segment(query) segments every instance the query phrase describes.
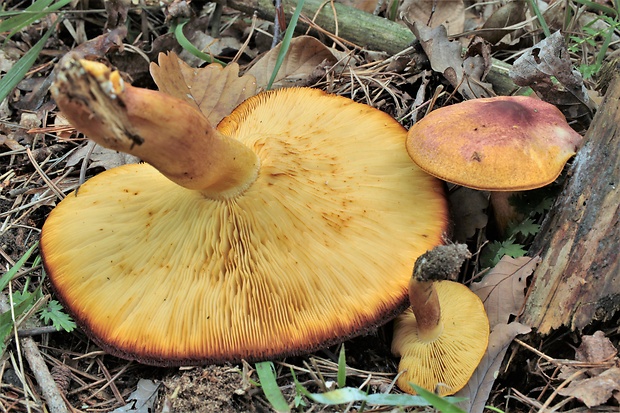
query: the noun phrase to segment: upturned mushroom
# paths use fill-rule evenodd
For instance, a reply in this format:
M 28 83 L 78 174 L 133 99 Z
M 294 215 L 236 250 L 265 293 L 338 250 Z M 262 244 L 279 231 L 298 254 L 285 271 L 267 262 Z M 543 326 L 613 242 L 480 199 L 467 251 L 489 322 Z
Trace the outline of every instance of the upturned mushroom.
M 553 105 L 538 99 L 522 96 L 501 96 L 492 98 L 473 99 L 434 110 L 410 128 L 407 140 L 407 150 L 413 161 L 425 171 L 441 179 L 458 185 L 481 190 L 492 191 L 493 202 L 496 208 L 503 211 L 508 205 L 506 192 L 535 189 L 552 183 L 560 174 L 565 164 L 576 153 L 583 137 L 570 127 L 561 111 Z
M 484 306 L 478 296 L 462 284 L 449 280 L 453 273 L 458 271 L 464 259 L 471 256 L 464 244 L 439 246 L 420 256 L 416 261 L 409 285 L 410 308 L 395 319 L 392 352 L 401 357 L 397 382 L 399 388 L 408 393 L 415 394 L 410 382 L 442 396 L 453 394 L 465 386 L 485 353 L 488 344 L 489 332 L 489 323 Z
M 214 127 L 191 105 L 163 93 L 136 88 L 124 83 L 118 73 L 94 62 L 68 60 L 60 69 L 52 93 L 60 109 L 76 128 L 104 146 L 136 155 L 146 162 L 114 168 L 90 179 L 53 209 L 42 230 L 41 251 L 54 291 L 82 328 L 107 352 L 157 366 L 265 359 L 309 352 L 370 330 L 397 315 L 406 305 L 410 262 L 440 241 L 447 224 L 446 203 L 440 182 L 414 166 L 405 150 L 406 131 L 387 114 L 345 98 L 303 87 L 263 93 L 248 99 Z

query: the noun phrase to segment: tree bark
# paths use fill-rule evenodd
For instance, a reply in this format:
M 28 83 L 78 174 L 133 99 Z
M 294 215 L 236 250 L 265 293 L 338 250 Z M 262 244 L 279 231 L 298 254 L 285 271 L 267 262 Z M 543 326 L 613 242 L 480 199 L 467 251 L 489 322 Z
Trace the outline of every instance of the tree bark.
M 616 75 L 611 82 L 604 99 L 585 137 L 584 144 L 577 154 L 569 171 L 567 185 L 551 210 L 531 250 L 533 254 L 540 254 L 542 260 L 535 272 L 521 320 L 525 324 L 538 329 L 539 333 L 545 334 L 564 325 L 572 330 L 580 330 L 595 320 L 603 322 L 610 320 L 620 307 L 620 118 L 620 76 Z M 616 64 L 615 73 L 620 69 L 620 64 Z
M 313 20 L 317 25 L 331 33 L 338 33 L 338 36 L 368 50 L 383 51 L 391 55 L 397 54 L 412 44 L 415 38 L 412 32 L 405 26 L 390 20 L 364 12 L 355 8 L 338 3 L 333 4 L 333 9 L 329 1 L 319 0 L 306 0 L 301 14 Z M 493 59 L 492 66 L 485 80 L 493 85 L 495 93 L 499 95 L 509 95 L 518 89 L 507 73 L 511 66 L 500 61 Z M 273 21 L 275 14 L 275 9 L 272 0 L 227 0 L 227 6 L 250 15 L 256 13 L 262 19 Z M 297 0 L 282 0 L 287 22 L 289 21 L 297 4 Z M 296 29 L 306 31 L 309 26 L 300 20 Z

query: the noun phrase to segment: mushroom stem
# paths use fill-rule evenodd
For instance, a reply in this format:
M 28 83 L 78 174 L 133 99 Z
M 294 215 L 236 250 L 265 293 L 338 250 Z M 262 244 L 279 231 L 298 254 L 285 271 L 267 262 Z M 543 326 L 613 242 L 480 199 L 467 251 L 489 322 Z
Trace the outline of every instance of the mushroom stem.
M 441 311 L 439 299 L 435 286 L 435 281 L 455 279 L 464 261 L 472 256 L 465 244 L 450 244 L 437 246 L 418 257 L 415 263 L 412 276 L 409 282 L 409 295 L 411 308 L 416 320 L 419 339 L 424 342 L 431 342 L 438 338 L 443 331 L 443 324 L 441 320 Z
M 201 112 L 186 102 L 163 93 L 134 87 L 124 83 L 118 71 L 112 71 L 102 64 L 85 60 L 67 59 L 59 69 L 56 80 L 51 90 L 56 102 L 63 113 L 76 128 L 104 147 L 132 154 L 151 164 L 170 180 L 186 188 L 199 191 L 209 198 L 218 199 L 230 198 L 241 194 L 252 184 L 258 175 L 259 159 L 252 150 L 238 141 L 225 136 L 212 126 Z
M 412 311 L 416 318 L 419 339 L 424 342 L 430 342 L 436 339 L 440 335 L 443 330 L 443 325 L 441 322 L 441 312 L 439 300 L 433 281 L 419 281 L 416 277 L 412 277 L 409 283 L 409 295 Z

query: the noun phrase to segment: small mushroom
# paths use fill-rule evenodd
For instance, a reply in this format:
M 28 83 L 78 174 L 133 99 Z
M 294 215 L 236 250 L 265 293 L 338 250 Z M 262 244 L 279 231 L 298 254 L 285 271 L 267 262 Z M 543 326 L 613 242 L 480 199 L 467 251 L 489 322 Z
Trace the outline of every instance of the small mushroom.
M 401 357 L 397 382 L 400 389 L 408 393 L 416 394 L 409 382 L 443 396 L 453 394 L 463 388 L 480 362 L 487 348 L 489 333 L 489 323 L 484 306 L 478 296 L 462 284 L 446 279 L 459 269 L 464 259 L 471 256 L 464 244 L 439 246 L 417 258 L 409 286 L 409 294 L 411 307 L 395 319 L 392 352 Z
M 407 150 L 413 161 L 425 171 L 441 179 L 458 185 L 481 190 L 492 191 L 492 199 L 497 213 L 508 208 L 507 195 L 498 192 L 530 190 L 550 184 L 559 176 L 565 164 L 576 152 L 583 138 L 570 127 L 561 111 L 553 105 L 537 99 L 523 96 L 499 96 L 501 97 L 475 99 L 434 110 L 409 129 L 407 141 Z M 505 220 L 500 218 L 502 227 Z
M 446 181 L 476 189 L 494 191 L 513 191 L 534 189 L 551 183 L 558 177 L 567 161 L 574 155 L 583 138 L 569 126 L 560 110 L 548 103 L 534 98 L 519 96 L 501 96 L 492 98 L 473 99 L 435 110 L 411 127 L 408 133 L 407 149 L 414 162 L 428 173 Z
M 310 88 L 293 88 L 263 93 L 246 100 L 214 128 L 193 106 L 163 93 L 136 88 L 123 83 L 119 75 L 96 63 L 70 60 L 61 67 L 52 90 L 56 102 L 73 125 L 100 144 L 139 156 L 147 163 L 122 166 L 96 175 L 53 209 L 42 230 L 41 249 L 45 267 L 56 294 L 86 332 L 107 351 L 118 356 L 154 365 L 176 365 L 274 358 L 309 352 L 370 330 L 392 318 L 405 308 L 410 261 L 440 242 L 448 220 L 444 195 L 439 181 L 417 168 L 405 151 L 406 131 L 390 116 L 368 106 Z

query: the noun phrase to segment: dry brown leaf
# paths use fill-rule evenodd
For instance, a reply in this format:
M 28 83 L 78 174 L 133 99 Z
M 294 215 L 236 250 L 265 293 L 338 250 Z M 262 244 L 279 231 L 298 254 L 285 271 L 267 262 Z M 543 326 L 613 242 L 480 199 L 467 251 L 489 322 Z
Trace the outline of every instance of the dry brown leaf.
M 472 283 L 471 290 L 478 295 L 483 302 L 488 316 L 491 329 L 498 325 L 507 323 L 511 315 L 518 315 L 524 303 L 525 297 L 525 291 L 527 278 L 531 275 L 537 265 L 540 261 L 540 257 L 525 257 L 513 258 L 508 256 L 504 256 L 495 267 L 490 270 L 484 277 L 482 281 L 477 283 Z
M 580 111 L 576 110 L 580 107 L 587 111 L 588 107 L 589 97 L 581 75 L 578 70 L 574 69 L 562 33 L 558 31 L 535 45 L 515 61 L 509 73 L 510 78 L 519 86 L 530 86 L 544 100 L 558 106 L 571 107 L 577 112 L 573 117 L 577 117 Z
M 236 38 L 229 36 L 215 38 L 199 30 L 190 32 L 188 39 L 196 48 L 208 55 L 213 57 L 232 56 L 242 48 L 242 43 Z M 196 56 L 187 50 L 184 49 L 180 51 L 179 56 L 182 60 L 193 66 L 198 66 L 204 63 L 204 60 Z
M 114 168 L 125 164 L 138 163 L 140 159 L 132 155 L 105 148 L 91 141 L 91 144 L 95 146 L 89 156 L 90 163 L 88 165 L 87 169 L 90 169 L 100 167 L 106 170 Z M 67 166 L 76 166 L 81 163 L 88 153 L 90 149 L 90 145 L 83 145 L 71 154 L 67 159 Z
M 567 387 L 558 390 L 559 394 L 565 396 L 571 396 L 576 398 L 583 402 L 589 408 L 599 406 L 605 403 L 614 396 L 614 392 L 620 392 L 620 368 L 614 367 L 605 371 L 596 377 L 580 380 L 575 380 Z
M 575 350 L 575 359 L 578 361 L 588 363 L 594 365 L 600 364 L 602 366 L 590 368 L 587 372 L 591 377 L 599 374 L 606 369 L 603 363 L 612 361 L 617 355 L 618 351 L 612 343 L 610 339 L 606 337 L 602 331 L 597 331 L 592 335 L 583 335 L 581 345 Z
M 492 331 L 489 337 L 489 344 L 487 350 L 480 363 L 467 384 L 464 388 L 455 394 L 456 397 L 464 397 L 469 400 L 459 403 L 459 407 L 470 413 L 482 413 L 484 409 L 508 347 L 517 335 L 526 334 L 530 332 L 531 328 L 515 321 L 509 324 L 498 324 Z
M 0 146 L 5 146 L 9 149 L 13 151 L 16 151 L 25 150 L 26 148 L 13 139 L 12 139 L 5 135 L 0 135 Z
M 61 65 L 63 60 L 74 58 L 82 58 L 92 60 L 102 59 L 107 53 L 121 49 L 123 46 L 123 41 L 127 33 L 127 27 L 123 26 L 120 26 L 102 35 L 96 37 L 86 42 L 81 44 L 73 49 L 71 51 L 61 58 L 61 62 L 57 65 Z
M 411 23 L 419 23 L 430 27 L 445 26 L 448 34 L 453 35 L 464 31 L 465 15 L 465 8 L 463 0 L 444 1 L 428 0 L 404 0 L 399 8 L 399 13 L 402 19 Z
M 6 52 L 4 50 L 0 50 L 0 73 L 6 74 L 13 66 L 16 61 L 16 59 L 15 59 Z
M 220 65 L 215 63 L 203 68 L 192 68 L 173 53 L 166 54 L 160 53 L 158 61 L 159 65 L 151 62 L 150 70 L 152 76 L 160 91 L 181 99 L 199 108 L 212 124 L 216 125 L 236 107 L 242 102 L 256 93 L 256 82 L 254 77 L 250 75 L 239 76 L 239 66 L 234 62 L 224 68 Z
M 69 122 L 62 112 L 58 112 L 55 117 L 53 122 L 53 126 L 60 130 L 56 132 L 56 136 L 61 140 L 68 140 L 75 133 L 75 129 L 73 127 Z M 66 127 L 68 129 L 63 129 Z
M 304 83 L 313 73 L 318 67 L 326 65 L 334 65 L 337 60 L 327 46 L 315 38 L 310 36 L 299 36 L 291 40 L 289 49 L 279 70 L 272 87 L 275 88 L 297 86 Z M 255 76 L 257 84 L 260 88 L 266 88 L 274 70 L 276 61 L 280 50 L 281 43 L 261 57 L 259 61 L 250 68 L 246 73 Z
M 337 2 L 345 5 L 351 7 L 353 7 L 366 12 L 372 14 L 377 6 L 377 0 L 337 0 Z
M 442 74 L 458 91 L 464 98 L 468 99 L 484 97 L 490 97 L 493 93 L 492 84 L 483 82 L 481 77 L 487 70 L 484 57 L 468 55 L 464 61 L 461 44 L 458 42 L 449 40 L 444 26 L 439 26 L 433 29 L 423 24 L 414 23 L 410 28 L 422 46 L 431 64 L 433 70 Z
M 515 25 L 525 20 L 525 12 L 526 10 L 520 2 L 516 1 L 511 1 L 502 6 L 493 13 L 486 21 L 482 27 L 482 30 L 476 34 L 492 44 L 498 43 L 501 39 L 514 30 L 515 29 L 505 30 L 505 28 Z
M 602 331 L 597 331 L 592 335 L 586 335 L 582 336 L 582 344 L 576 349 L 575 358 L 578 361 L 595 364 L 610 360 L 617 355 L 618 352 L 610 340 L 605 335 Z

